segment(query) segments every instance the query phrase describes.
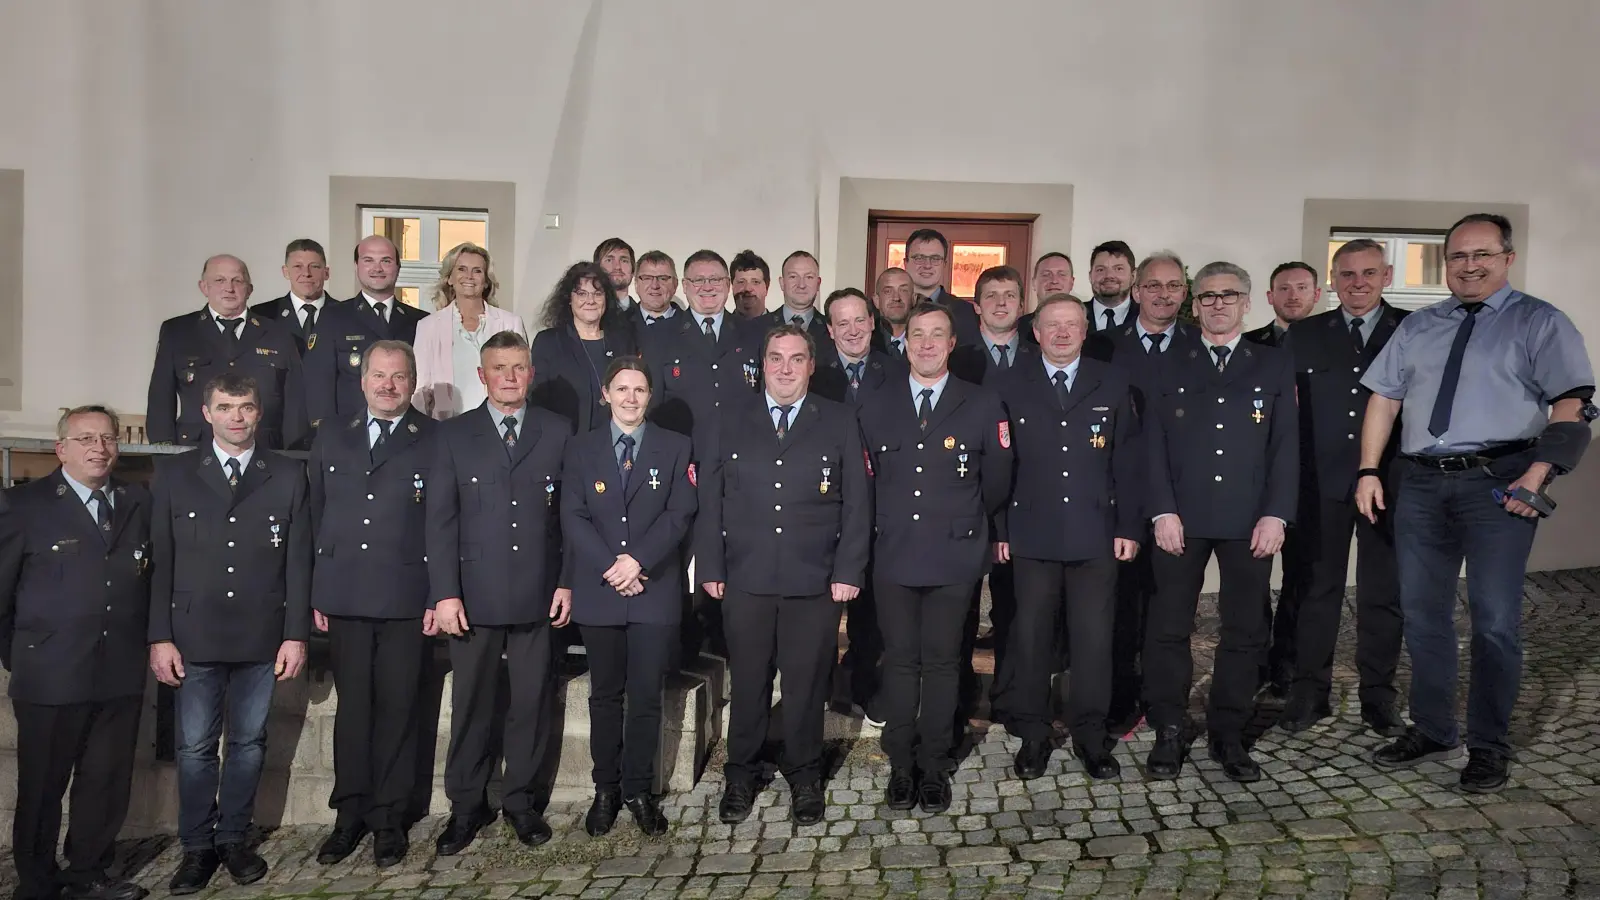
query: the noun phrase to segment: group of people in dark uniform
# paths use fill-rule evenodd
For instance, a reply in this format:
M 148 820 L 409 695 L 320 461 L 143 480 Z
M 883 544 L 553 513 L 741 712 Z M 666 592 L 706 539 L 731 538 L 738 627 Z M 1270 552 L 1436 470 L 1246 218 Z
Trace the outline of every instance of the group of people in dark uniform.
M 753 254 L 692 253 L 683 265 L 683 308 L 673 260 L 611 239 L 560 277 L 533 342 L 510 330 L 473 345 L 484 404 L 439 419 L 417 408 L 416 311 L 395 299 L 398 252 L 380 235 L 357 245 L 358 297 L 330 299 L 321 246 L 296 240 L 285 253 L 290 295 L 249 309 L 249 271 L 230 255 L 208 259 L 199 282 L 207 307 L 163 323 L 150 390 L 149 437 L 198 449 L 161 459 L 149 489 L 115 476 L 120 422 L 106 407 L 74 407 L 60 417 L 55 474 L 0 494 L 0 640 L 18 724 L 18 802 L 13 844 L 23 896 L 136 900 L 144 891 L 106 871 L 127 804 L 145 669 L 176 690 L 181 864 L 169 887 L 177 895 L 203 890 L 220 867 L 244 885 L 268 868 L 245 839 L 261 774 L 274 685 L 302 672 L 311 631 L 328 632 L 336 691 L 334 825 L 316 858 L 337 863 L 371 837 L 376 864 L 394 866 L 408 853 L 428 637 L 444 636 L 453 673 L 445 783 L 451 813 L 434 849 L 459 854 L 496 816 L 486 786 L 503 759 L 499 810 L 526 845 L 548 841 L 537 776 L 550 738 L 554 663 L 574 622 L 589 663 L 595 797 L 584 826 L 606 834 L 625 808 L 646 835 L 665 833 L 656 765 L 665 677 L 690 652 L 726 654 L 732 695 L 721 822 L 746 820 L 761 789 L 775 676 L 783 682 L 781 771 L 799 825 L 825 818 L 823 715 L 837 677 L 858 707 L 882 721 L 890 809 L 947 810 L 967 706 L 979 594 L 988 583 L 997 660 L 990 714 L 1020 739 L 1015 774 L 1039 778 L 1056 750 L 1051 678 L 1071 660 L 1065 719 L 1071 752 L 1095 780 L 1120 777 L 1115 744 L 1142 712 L 1154 733 L 1145 775 L 1178 778 L 1190 748 L 1191 638 L 1207 565 L 1217 561 L 1221 625 L 1205 719 L 1207 754 L 1236 782 L 1261 778 L 1244 731 L 1262 689 L 1283 699 L 1282 729 L 1302 732 L 1333 713 L 1331 672 L 1352 532 L 1356 538 L 1359 713 L 1388 743 L 1371 762 L 1393 768 L 1456 755 L 1454 584 L 1465 557 L 1474 632 L 1463 790 L 1498 791 L 1510 774 L 1509 722 L 1520 670 L 1520 582 L 1537 520 L 1554 512 L 1547 484 L 1576 466 L 1588 442 L 1594 380 L 1580 334 L 1556 307 L 1509 288 L 1513 234 L 1503 218 L 1476 214 L 1451 227 L 1445 255 L 1451 298 L 1408 316 L 1382 299 L 1390 276 L 1382 244 L 1352 240 L 1331 261 L 1339 307 L 1304 316 L 1245 333 L 1253 281 L 1239 265 L 1213 261 L 1190 277 L 1177 255 L 1102 243 L 1090 256 L 1091 301 L 1075 298 L 1071 258 L 1051 252 L 1034 263 L 1037 306 L 1024 316 L 1025 278 L 1006 265 L 982 272 L 970 303 L 942 287 L 951 247 L 937 231 L 917 231 L 873 289 L 821 293 L 817 259 L 797 250 L 780 267 L 784 306 L 764 314 L 769 267 Z M 1414 660 L 1409 726 L 1395 709 L 1401 635 Z M 1274 271 L 1268 298 L 1299 291 L 1312 266 L 1292 262 Z M 73 784 L 65 870 L 55 859 L 63 795 Z M 1285 586 L 1274 608 L 1268 580 L 1281 551 Z M 847 616 L 848 656 L 838 661 L 840 615 Z

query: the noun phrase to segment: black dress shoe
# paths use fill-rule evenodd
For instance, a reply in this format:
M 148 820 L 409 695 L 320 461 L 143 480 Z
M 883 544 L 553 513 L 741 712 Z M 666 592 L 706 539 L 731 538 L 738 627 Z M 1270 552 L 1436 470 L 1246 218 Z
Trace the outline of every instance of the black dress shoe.
M 1094 780 L 1105 780 L 1117 778 L 1120 774 L 1120 766 L 1109 751 L 1104 746 L 1104 742 L 1096 741 L 1092 747 L 1080 743 L 1074 742 L 1074 754 L 1081 760 L 1088 775 Z
M 1508 782 L 1510 767 L 1510 758 L 1495 751 L 1486 749 L 1469 749 L 1469 759 L 1460 776 L 1460 788 L 1467 792 L 1483 794 L 1499 792 Z
M 1332 716 L 1332 711 L 1327 700 L 1310 694 L 1297 692 L 1291 695 L 1277 723 L 1280 729 L 1291 734 L 1302 732 L 1312 727 L 1321 720 Z
M 754 804 L 756 792 L 754 785 L 743 781 L 730 781 L 726 786 L 719 807 L 719 821 L 724 824 L 736 824 L 742 822 L 749 816 Z
M 1429 761 L 1440 761 L 1458 756 L 1460 748 L 1439 743 L 1425 736 L 1414 728 L 1410 728 L 1393 743 L 1376 751 L 1373 756 L 1374 765 L 1388 769 L 1407 768 Z
M 526 846 L 535 847 L 542 845 L 552 838 L 552 830 L 543 818 L 538 812 L 530 810 L 523 812 L 505 811 L 506 819 L 510 822 L 519 841 Z
M 1017 777 L 1023 780 L 1031 780 L 1044 776 L 1052 749 L 1048 740 L 1025 740 L 1014 758 L 1015 769 Z
M 399 828 L 380 828 L 373 833 L 373 854 L 376 867 L 385 868 L 398 864 L 403 860 L 409 849 L 409 840 L 406 832 Z
M 1407 730 L 1407 726 L 1392 704 L 1365 702 L 1361 704 L 1361 715 L 1364 722 L 1372 731 L 1384 737 L 1397 738 L 1405 734 Z
M 233 843 L 217 846 L 217 852 L 225 868 L 236 884 L 245 885 L 261 880 L 267 873 L 268 865 L 262 857 L 243 843 Z
M 212 849 L 185 852 L 177 871 L 169 882 L 169 892 L 175 895 L 193 894 L 205 889 L 221 863 L 220 855 Z
M 585 832 L 592 837 L 598 837 L 609 833 L 613 827 L 622 807 L 622 797 L 620 788 L 611 788 L 597 791 L 595 798 L 585 818 Z
M 891 771 L 886 794 L 886 804 L 890 810 L 903 811 L 909 810 L 916 806 L 918 802 L 916 786 L 910 771 L 897 769 Z
M 791 817 L 794 823 L 802 826 L 815 824 L 823 820 L 826 804 L 825 793 L 820 782 L 806 782 L 791 786 Z
M 331 865 L 342 861 L 351 855 L 359 846 L 362 840 L 369 831 L 364 822 L 358 822 L 351 825 L 336 825 L 333 831 L 320 846 L 316 859 L 319 864 Z
M 942 770 L 923 774 L 917 790 L 918 804 L 923 812 L 933 814 L 947 812 L 952 801 L 952 793 L 950 775 Z
M 1187 750 L 1182 734 L 1182 727 L 1175 725 L 1168 725 L 1158 729 L 1152 748 L 1147 757 L 1146 770 L 1148 777 L 1158 780 L 1169 780 L 1178 778 Z
M 646 792 L 625 800 L 625 804 L 641 832 L 653 838 L 664 834 L 668 831 L 668 822 L 660 807 L 658 799 L 652 793 Z
M 104 878 L 99 878 L 86 882 L 70 883 L 62 886 L 60 896 L 65 900 L 141 900 L 149 894 L 147 890 L 135 883 Z
M 1260 780 L 1262 774 L 1259 766 L 1251 756 L 1240 739 L 1234 738 L 1214 739 L 1209 742 L 1209 754 L 1211 759 L 1221 764 L 1224 774 L 1231 780 L 1241 783 L 1252 783 Z
M 487 809 L 481 809 L 468 814 L 452 814 L 436 841 L 436 853 L 440 856 L 455 856 L 472 843 L 480 830 L 494 820 L 494 813 Z

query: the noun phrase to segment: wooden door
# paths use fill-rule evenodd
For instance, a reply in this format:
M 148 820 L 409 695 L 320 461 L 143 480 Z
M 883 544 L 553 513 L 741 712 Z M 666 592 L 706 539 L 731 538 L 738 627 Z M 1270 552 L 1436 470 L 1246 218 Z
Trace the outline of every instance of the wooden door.
M 951 244 L 943 282 L 949 292 L 961 297 L 972 299 L 977 278 L 985 268 L 1009 264 L 1020 272 L 1024 280 L 1022 287 L 1025 297 L 1031 262 L 1031 231 L 1035 215 L 1001 215 L 987 216 L 968 214 L 904 213 L 872 211 L 869 215 L 869 246 L 865 290 L 871 293 L 879 273 L 886 268 L 904 265 L 906 238 L 917 229 L 932 228 L 943 234 Z

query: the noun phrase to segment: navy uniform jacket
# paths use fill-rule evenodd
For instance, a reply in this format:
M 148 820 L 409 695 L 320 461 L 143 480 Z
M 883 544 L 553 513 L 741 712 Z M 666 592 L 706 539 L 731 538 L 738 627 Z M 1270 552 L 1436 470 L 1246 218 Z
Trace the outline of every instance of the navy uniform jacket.
M 958 346 L 971 345 L 982 346 L 981 321 L 972 302 L 951 294 L 941 286 L 929 300 L 947 309 L 951 314 L 954 321 L 955 331 Z
M 622 484 L 609 422 L 569 441 L 563 471 L 565 493 L 560 511 L 569 584 L 573 594 L 573 620 L 582 625 L 618 626 L 630 623 L 675 625 L 680 621 L 683 577 L 680 547 L 687 536 L 697 507 L 696 489 L 690 478 L 690 439 L 660 427 L 646 426 L 635 449 L 634 464 L 625 489 Z M 643 594 L 624 598 L 601 577 L 621 553 L 632 555 L 648 577 Z
M 1394 333 L 1407 312 L 1384 303 L 1368 314 L 1380 314 L 1362 351 L 1357 352 L 1340 309 L 1312 316 L 1290 327 L 1300 414 L 1300 455 L 1303 485 L 1314 488 L 1316 496 L 1335 501 L 1351 499 L 1360 460 L 1360 434 L 1370 391 L 1359 382 L 1372 361 Z M 1400 433 L 1396 428 L 1379 464 L 1385 470 L 1398 452 Z
M 958 345 L 951 353 L 949 367 L 953 375 L 970 383 L 981 385 L 990 384 L 992 379 L 1001 372 L 989 350 L 981 339 L 976 345 Z M 1038 345 L 1020 339 L 1011 362 L 1011 369 L 1037 361 L 1040 357 Z
M 429 600 L 425 539 L 425 494 L 433 482 L 433 433 L 436 421 L 410 407 L 392 426 L 384 448 L 375 459 L 369 448 L 368 413 L 363 412 L 343 422 L 331 422 L 320 428 L 309 457 L 310 508 L 315 546 L 315 568 L 312 584 L 312 607 L 326 615 L 386 619 L 421 619 Z
M 761 345 L 765 330 L 762 319 L 745 319 L 727 312 L 714 348 L 705 338 L 697 316 L 691 313 L 676 315 L 669 324 L 653 326 L 672 329 L 664 338 L 646 342 L 647 361 L 654 371 L 655 396 L 651 422 L 692 438 L 694 458 L 702 461 L 713 455 L 720 410 L 727 408 L 742 408 L 758 391 L 761 378 Z
M 112 531 L 104 537 L 87 507 L 58 470 L 50 476 L 18 486 L 0 494 L 0 660 L 11 674 L 8 695 L 22 702 L 47 705 L 93 702 L 143 694 L 148 661 L 147 622 L 149 613 L 150 497 L 143 486 L 111 480 L 105 488 L 112 501 Z
M 1082 355 L 1063 410 L 1041 357 L 1035 356 L 1022 366 L 1013 368 L 996 382 L 1010 414 L 1015 460 L 1011 502 L 997 522 L 1003 533 L 996 539 L 1009 542 L 1013 558 L 1071 562 L 1112 557 L 1114 537 L 1146 542 L 1143 515 L 1143 485 L 1149 471 L 1128 375 L 1118 367 Z
M 840 362 L 837 352 L 830 358 L 819 358 L 808 386 L 808 394 L 816 394 L 832 401 L 858 405 L 866 394 L 890 382 L 903 383 L 908 374 L 908 368 L 903 360 L 877 350 L 869 350 L 856 396 L 851 395 L 848 375 Z
M 1264 326 L 1242 333 L 1242 339 L 1262 346 L 1277 347 L 1283 344 L 1283 340 L 1287 337 L 1287 330 L 1280 336 L 1275 320 Z
M 656 321 L 653 325 L 647 323 L 643 307 L 636 303 L 630 304 L 626 311 L 628 319 L 632 324 L 639 351 L 643 354 L 649 355 L 645 345 L 664 339 L 664 335 L 677 329 L 685 312 L 684 307 L 674 301 L 669 308 L 670 316 Z
M 316 344 L 307 349 L 304 361 L 310 396 L 331 399 L 331 407 L 324 401 L 310 410 L 312 422 L 327 419 L 342 421 L 366 411 L 366 401 L 361 389 L 361 360 L 367 347 L 379 340 L 399 340 L 413 345 L 417 323 L 427 314 L 393 297 L 387 324 L 370 306 L 363 295 L 359 294 L 350 300 L 327 305 L 318 320 Z
M 814 342 L 815 359 L 822 360 L 837 356 L 837 349 L 832 340 L 828 330 L 828 323 L 819 302 L 813 309 L 811 320 L 807 330 Z M 761 334 L 787 322 L 790 312 L 786 306 L 780 307 L 754 319 L 759 324 Z
M 1288 351 L 1239 341 L 1223 373 L 1217 372 L 1211 352 L 1199 345 L 1188 347 L 1162 371 L 1159 385 L 1149 394 L 1145 426 L 1149 429 L 1151 470 L 1148 518 L 1172 512 L 1180 515 L 1186 536 L 1216 539 L 1248 539 L 1258 519 L 1269 515 L 1293 523 L 1298 499 L 1298 416 L 1295 405 L 1292 360 Z
M 304 463 L 258 447 L 244 468 L 237 489 L 230 490 L 225 472 L 210 443 L 194 451 L 158 460 L 152 488 L 151 541 L 154 554 L 148 641 L 172 641 L 187 662 L 273 662 L 283 641 L 307 641 L 311 625 L 312 537 Z
M 508 452 L 486 402 L 475 409 L 440 423 L 436 430 L 433 483 L 426 490 L 427 528 L 426 546 L 431 594 L 430 609 L 441 599 L 462 598 L 469 626 L 507 626 L 548 622 L 553 591 L 558 585 L 561 564 L 559 514 L 563 455 L 573 427 L 562 415 L 527 405 L 515 450 Z
M 316 332 L 329 309 L 342 303 L 324 292 L 322 309 L 318 312 L 317 327 L 308 333 L 302 325 L 296 308 L 300 305 L 290 293 L 275 299 L 252 305 L 249 310 L 251 314 L 266 320 L 275 321 L 294 337 L 297 349 L 302 357 L 306 352 L 311 334 Z
M 996 392 L 950 377 L 930 415 L 927 432 L 921 431 L 908 376 L 868 393 L 860 406 L 860 421 L 875 475 L 876 505 L 874 557 L 875 577 L 902 586 L 934 586 L 977 583 L 988 568 L 990 540 L 989 517 L 1000 509 L 1010 495 L 1012 456 L 1006 413 Z
M 196 313 L 189 313 L 163 321 L 148 391 L 146 432 L 149 442 L 197 446 L 211 443 L 212 432 L 202 415 L 204 385 L 213 377 L 226 373 L 254 377 L 260 394 L 261 418 L 257 433 L 258 445 L 272 449 L 292 448 L 308 435 L 306 397 L 300 358 L 292 335 L 272 320 L 247 314 L 236 344 L 222 333 L 209 306 Z
M 610 415 L 602 400 L 600 387 L 605 375 L 605 367 L 594 366 L 572 325 L 546 329 L 535 335 L 532 344 L 533 381 L 530 396 L 532 403 L 563 416 L 572 422 L 577 435 L 609 423 Z M 607 365 L 614 359 L 638 355 L 637 344 L 630 330 L 623 326 L 605 334 L 604 341 Z
M 1158 353 L 1149 352 L 1132 319 L 1126 323 L 1113 329 L 1095 332 L 1086 339 L 1082 353 L 1084 357 L 1113 363 L 1127 375 L 1133 391 L 1135 412 L 1144 415 L 1146 395 L 1164 382 L 1166 369 L 1179 365 L 1178 361 L 1185 358 L 1188 350 L 1199 346 L 1200 339 L 1197 327 L 1182 321 L 1177 321 L 1164 349 Z
M 733 589 L 753 594 L 801 597 L 828 595 L 833 582 L 863 587 L 870 546 L 874 495 L 854 408 L 808 394 L 781 444 L 763 399 L 748 399 L 736 410 L 725 410 L 718 455 L 702 462 L 700 510 L 695 531 L 696 580 L 701 583 L 725 582 Z

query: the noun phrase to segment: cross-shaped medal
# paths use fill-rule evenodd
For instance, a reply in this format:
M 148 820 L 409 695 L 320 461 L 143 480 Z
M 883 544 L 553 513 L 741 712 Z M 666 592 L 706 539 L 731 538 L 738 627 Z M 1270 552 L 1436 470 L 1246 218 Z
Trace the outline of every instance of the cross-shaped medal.
M 959 477 L 965 477 L 968 471 L 964 457 L 960 462 L 957 469 Z
M 1102 448 L 1105 444 L 1105 438 L 1097 433 L 1091 436 L 1090 442 L 1093 447 L 1097 449 Z
M 1258 408 L 1253 412 L 1251 416 L 1255 423 L 1260 424 L 1264 419 L 1262 411 Z
M 649 483 L 652 489 L 658 489 L 660 483 L 657 474 L 658 470 L 652 469 Z
M 274 548 L 281 546 L 282 542 L 280 534 L 274 533 L 271 539 L 271 543 Z

